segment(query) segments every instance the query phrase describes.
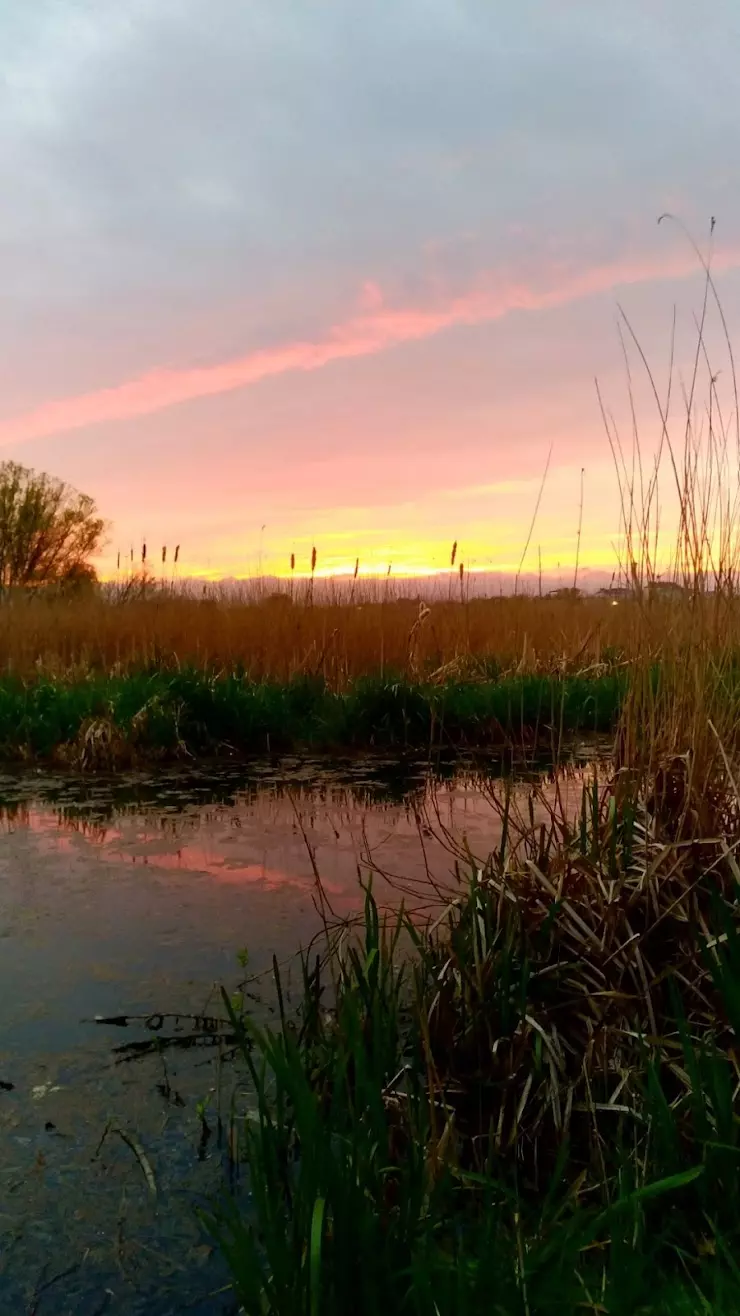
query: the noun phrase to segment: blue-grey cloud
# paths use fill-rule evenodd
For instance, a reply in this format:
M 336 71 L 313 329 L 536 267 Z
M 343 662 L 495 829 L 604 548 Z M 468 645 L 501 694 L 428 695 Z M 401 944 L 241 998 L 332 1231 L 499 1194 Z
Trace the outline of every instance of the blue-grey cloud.
M 379 3 L 264 4 L 261 0 L 122 0 L 118 5 L 41 0 L 22 7 L 9 0 L 0 11 L 1 112 L 4 128 L 0 144 L 0 273 L 11 310 L 58 308 L 76 315 L 108 298 L 143 305 L 166 296 L 179 308 L 223 296 L 266 297 L 287 287 L 316 289 L 329 278 L 349 283 L 355 273 L 409 277 L 423 266 L 423 244 L 447 239 L 447 269 L 473 247 L 478 261 L 545 245 L 558 250 L 625 243 L 665 205 L 705 214 L 740 201 L 740 189 L 731 176 L 740 141 L 740 123 L 732 98 L 738 53 L 736 5 L 717 2 L 700 21 L 688 0 L 600 5 L 544 0 L 507 4 L 462 0 L 383 0 Z

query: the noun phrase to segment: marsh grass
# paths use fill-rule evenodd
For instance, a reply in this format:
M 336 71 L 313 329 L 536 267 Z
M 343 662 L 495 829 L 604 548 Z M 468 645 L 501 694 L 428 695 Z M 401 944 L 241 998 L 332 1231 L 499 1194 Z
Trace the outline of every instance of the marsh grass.
M 549 673 L 578 670 L 636 653 L 637 619 L 635 606 L 627 600 L 615 607 L 606 599 L 468 598 L 467 582 L 457 597 L 423 599 L 401 595 L 399 585 L 385 579 L 379 592 L 358 581 L 333 600 L 329 591 L 311 593 L 311 581 L 288 583 L 281 593 L 241 598 L 209 591 L 207 597 L 168 591 L 150 592 L 137 580 L 124 596 L 110 598 L 100 593 L 70 599 L 20 595 L 4 599 L 0 608 L 0 668 L 21 676 L 88 671 L 137 671 L 153 666 L 187 666 L 230 671 L 240 667 L 256 680 L 288 680 L 300 675 L 320 675 L 337 689 L 363 675 L 378 675 L 382 663 L 386 670 L 410 677 L 409 639 L 422 607 L 429 613 L 414 646 L 416 670 L 428 675 L 449 663 L 473 668 L 492 661 L 505 670 Z M 671 625 L 672 606 L 662 607 L 665 627 Z M 740 612 L 732 624 L 740 638 Z
M 242 1144 L 251 1198 L 246 1215 L 227 1199 L 207 1223 L 225 1252 L 245 1312 L 470 1313 L 740 1311 L 740 1287 L 733 1252 L 740 1240 L 740 1134 L 737 1116 L 737 1028 L 740 1024 L 740 948 L 736 875 L 721 849 L 700 859 L 660 838 L 647 813 L 588 790 L 572 834 L 523 837 L 462 880 L 457 897 L 423 927 L 403 914 L 383 920 L 368 889 L 360 927 L 333 929 L 323 958 L 305 959 L 298 1008 L 288 1007 L 277 975 L 279 1027 L 267 1031 L 230 1011 L 248 1080 Z
M 523 675 L 473 680 L 412 681 L 392 678 L 360 678 L 338 693 L 321 678 L 297 678 L 287 682 L 253 681 L 239 672 L 231 675 L 191 670 L 153 671 L 124 675 L 81 675 L 76 679 L 0 679 L 0 756 L 7 761 L 53 761 L 90 769 L 108 769 L 156 760 L 259 755 L 308 749 L 334 751 L 394 749 L 422 754 L 471 747 L 543 746 L 549 753 L 565 734 L 613 731 L 626 691 L 625 675 L 619 671 L 595 677 Z

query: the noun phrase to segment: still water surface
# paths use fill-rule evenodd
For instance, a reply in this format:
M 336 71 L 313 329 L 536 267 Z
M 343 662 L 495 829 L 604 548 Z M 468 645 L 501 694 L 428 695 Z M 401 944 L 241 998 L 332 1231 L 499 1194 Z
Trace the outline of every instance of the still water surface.
M 464 837 L 473 853 L 483 857 L 497 844 L 501 828 L 485 784 L 498 767 L 460 769 L 441 780 L 422 764 L 352 762 L 339 765 L 287 761 L 239 770 L 128 776 L 109 781 L 46 776 L 0 778 L 0 1312 L 127 1316 L 232 1312 L 229 1294 L 216 1292 L 226 1280 L 195 1216 L 194 1201 L 210 1199 L 223 1183 L 223 1159 L 214 1137 L 204 1149 L 197 1103 L 234 1082 L 204 1050 L 174 1051 L 134 1059 L 113 1048 L 151 1037 L 139 1024 L 121 1029 L 94 1023 L 94 1017 L 216 1010 L 218 984 L 239 981 L 238 950 L 248 949 L 250 975 L 268 972 L 273 955 L 286 962 L 320 930 L 315 869 L 334 914 L 344 916 L 359 908 L 361 875 L 372 871 L 379 902 L 423 905 L 432 898 L 432 882 L 450 883 L 454 847 Z M 136 1140 L 155 1176 L 156 1197 L 130 1144 L 112 1134 L 97 1148 L 110 1119 Z

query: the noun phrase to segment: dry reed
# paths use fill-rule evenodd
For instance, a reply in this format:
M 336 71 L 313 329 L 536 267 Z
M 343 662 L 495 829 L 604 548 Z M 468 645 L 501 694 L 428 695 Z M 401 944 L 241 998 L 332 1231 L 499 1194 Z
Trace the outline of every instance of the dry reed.
M 350 601 L 333 600 L 297 590 L 245 601 L 153 591 L 147 585 L 129 592 L 123 604 L 94 594 L 73 598 L 17 597 L 0 606 L 0 671 L 27 676 L 43 671 L 53 674 L 140 669 L 152 665 L 244 669 L 254 678 L 287 679 L 301 673 L 320 674 L 338 688 L 356 677 L 379 672 L 382 658 L 385 671 L 408 675 L 409 640 L 415 634 L 415 670 L 428 673 L 453 663 L 475 675 L 499 671 L 540 672 L 573 671 L 632 661 L 640 655 L 655 662 L 680 623 L 681 606 L 669 600 L 651 608 L 649 631 L 639 602 L 626 601 L 615 607 L 606 599 L 466 598 L 462 571 L 460 600 L 425 600 L 400 596 L 386 578 L 374 596 L 363 586 Z M 706 622 L 718 630 L 714 637 L 707 631 L 706 644 L 740 642 L 740 608 L 708 614 Z M 428 612 L 422 634 L 414 631 L 422 601 Z

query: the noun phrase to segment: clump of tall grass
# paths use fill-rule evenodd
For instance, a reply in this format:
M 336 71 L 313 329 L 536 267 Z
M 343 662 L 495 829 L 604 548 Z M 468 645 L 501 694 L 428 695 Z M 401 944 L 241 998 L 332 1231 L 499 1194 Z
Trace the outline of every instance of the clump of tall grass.
M 516 836 L 505 832 L 500 851 L 461 879 L 459 893 L 423 925 L 403 914 L 383 921 L 368 889 L 361 928 L 334 930 L 323 958 L 305 958 L 298 1009 L 288 1006 L 278 975 L 279 1027 L 266 1031 L 231 1011 L 248 1082 L 241 1137 L 251 1199 L 244 1215 L 227 1198 L 208 1222 L 226 1255 L 243 1310 L 285 1316 L 301 1313 L 512 1313 L 740 1310 L 740 1275 L 732 1255 L 740 1241 L 740 1111 L 736 1047 L 740 1017 L 740 872 L 721 844 L 698 854 L 663 838 L 654 813 L 627 791 L 596 786 L 584 793 L 580 815 L 564 835 L 562 818 Z
M 677 381 L 672 340 L 668 376 L 663 392 L 627 316 L 621 316 L 632 425 L 632 446 L 626 446 L 602 401 L 602 414 L 614 461 L 621 502 L 620 572 L 634 599 L 631 682 L 619 746 L 620 762 L 644 770 L 647 779 L 660 778 L 682 759 L 683 823 L 698 822 L 707 793 L 712 796 L 714 779 L 726 774 L 726 754 L 733 755 L 739 741 L 740 706 L 735 678 L 738 661 L 737 613 L 740 576 L 740 414 L 734 358 L 724 313 L 707 257 L 692 243 L 704 275 L 704 291 L 688 376 Z M 654 409 L 658 438 L 651 451 L 641 441 L 637 416 L 635 368 L 641 373 Z M 710 358 L 713 315 L 726 360 L 719 362 Z M 724 398 L 718 388 L 721 375 L 730 382 Z

